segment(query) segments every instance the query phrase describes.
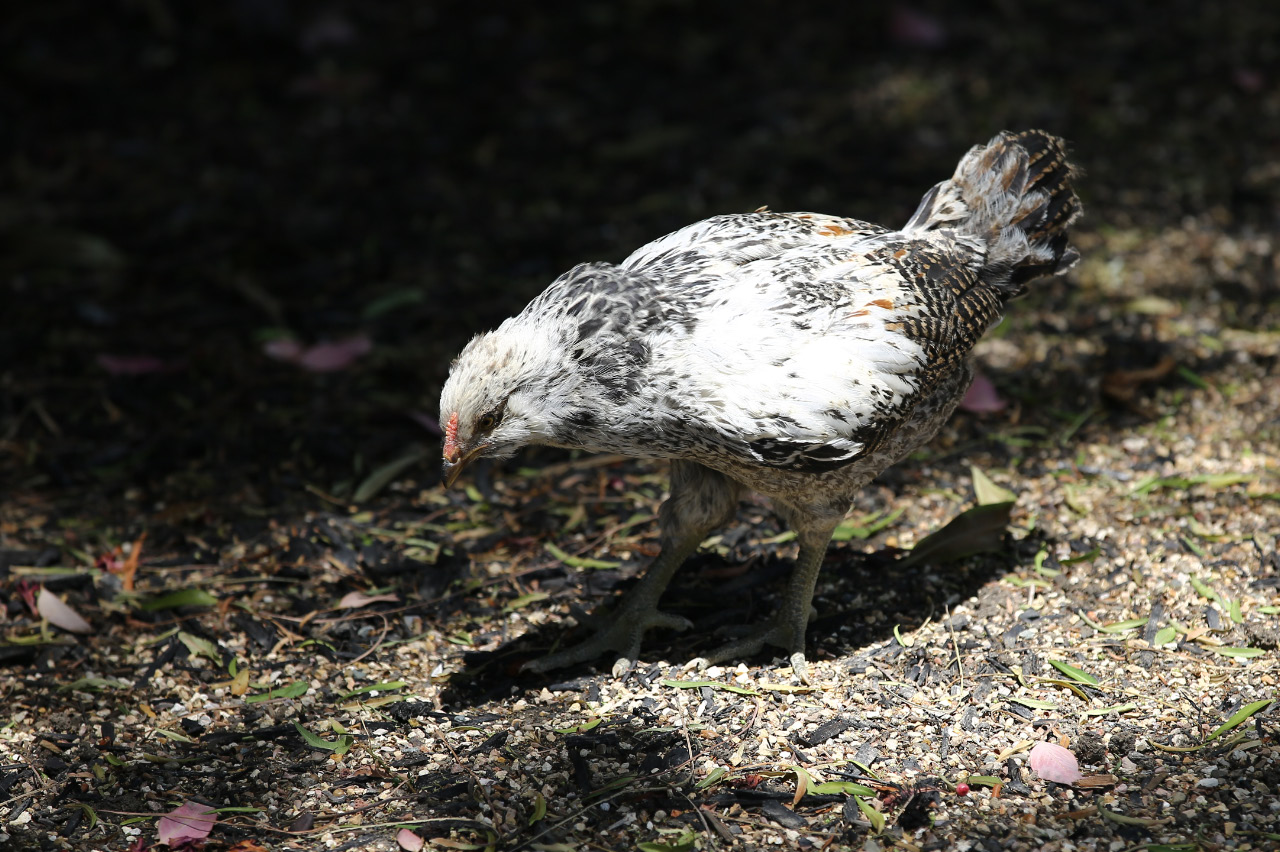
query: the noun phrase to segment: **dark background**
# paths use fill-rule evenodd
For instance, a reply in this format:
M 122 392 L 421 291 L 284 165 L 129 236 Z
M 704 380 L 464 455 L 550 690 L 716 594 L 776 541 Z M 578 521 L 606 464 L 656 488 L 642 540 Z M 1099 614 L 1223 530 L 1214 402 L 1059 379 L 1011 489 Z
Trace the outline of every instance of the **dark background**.
M 470 335 L 514 312 L 564 268 L 585 259 L 619 260 L 640 244 L 707 215 L 758 208 L 805 209 L 901 223 L 925 188 L 949 174 L 962 151 L 1000 130 L 1039 126 L 1068 138 L 1082 170 L 1083 234 L 1154 234 L 1196 216 L 1238 234 L 1273 234 L 1280 191 L 1280 107 L 1276 75 L 1280 22 L 1275 3 L 1064 3 L 768 4 L 704 2 L 502 3 L 92 2 L 54 1 L 6 12 L 0 54 L 0 489 L 77 506 L 153 508 L 195 498 L 269 507 L 325 493 L 344 499 L 369 471 L 417 444 L 433 454 L 435 438 L 415 413 L 432 414 L 449 359 Z M 264 356 L 263 341 L 284 333 L 309 343 L 367 334 L 374 349 L 344 369 L 318 374 Z M 1228 274 L 1222 292 L 1239 301 L 1238 326 L 1271 295 L 1232 290 Z M 407 471 L 427 484 L 436 479 L 434 462 Z M 152 359 L 122 370 L 116 357 Z

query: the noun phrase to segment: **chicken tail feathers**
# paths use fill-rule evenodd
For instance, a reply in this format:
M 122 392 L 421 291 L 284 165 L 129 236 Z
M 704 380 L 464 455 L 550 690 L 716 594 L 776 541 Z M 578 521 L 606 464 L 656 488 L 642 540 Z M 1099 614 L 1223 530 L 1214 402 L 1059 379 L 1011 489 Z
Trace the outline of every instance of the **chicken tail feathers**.
M 1019 133 L 1001 132 L 985 146 L 974 146 L 961 160 L 953 176 L 928 190 L 904 231 L 950 231 L 982 241 L 987 252 L 980 277 L 1009 299 L 1024 292 L 1026 283 L 1040 276 L 1061 274 L 1074 265 L 1080 255 L 1068 243 L 1068 227 L 1081 215 L 1081 205 L 1071 185 L 1075 170 L 1067 160 L 1063 140 L 1036 129 Z

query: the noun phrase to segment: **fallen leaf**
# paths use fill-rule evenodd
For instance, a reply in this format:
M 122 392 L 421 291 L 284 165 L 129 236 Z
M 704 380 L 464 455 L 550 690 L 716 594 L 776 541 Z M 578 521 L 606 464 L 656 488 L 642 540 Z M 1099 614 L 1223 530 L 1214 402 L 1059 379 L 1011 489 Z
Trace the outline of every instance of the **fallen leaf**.
M 979 505 L 987 505 L 1004 503 L 1016 501 L 1016 494 L 1010 490 L 996 484 L 978 467 L 971 465 L 970 469 L 976 498 Z
M 1114 774 L 1097 774 L 1079 778 L 1075 783 L 1076 788 L 1092 788 L 1111 787 L 1116 785 L 1119 780 Z
M 904 557 L 896 563 L 902 568 L 925 563 L 940 564 L 956 561 L 979 553 L 999 552 L 1005 549 L 1004 540 L 1014 502 L 1001 502 L 976 506 L 962 513 L 941 529 L 922 540 Z
M 218 819 L 214 809 L 207 805 L 194 802 L 187 802 L 160 818 L 158 825 L 158 842 L 170 846 L 176 846 L 193 841 L 206 839 Z
M 1063 784 L 1074 784 L 1082 777 L 1076 756 L 1069 750 L 1057 744 L 1046 742 L 1039 742 L 1032 748 L 1029 758 L 1030 767 L 1044 780 Z
M 369 474 L 359 485 L 353 494 L 352 499 L 354 503 L 363 503 L 375 496 L 385 487 L 397 478 L 402 472 L 432 455 L 429 451 L 421 448 L 416 448 L 391 461 L 380 466 Z

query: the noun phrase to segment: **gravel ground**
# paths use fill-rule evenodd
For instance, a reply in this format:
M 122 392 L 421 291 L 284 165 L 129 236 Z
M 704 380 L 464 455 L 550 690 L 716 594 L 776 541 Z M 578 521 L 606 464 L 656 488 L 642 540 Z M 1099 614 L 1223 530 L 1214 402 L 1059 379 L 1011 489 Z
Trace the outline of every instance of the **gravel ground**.
M 190 800 L 220 809 L 206 849 L 398 849 L 414 842 L 453 849 L 910 849 L 1191 850 L 1280 848 L 1280 755 L 1275 704 L 1280 636 L 1280 74 L 1280 14 L 1261 3 L 1227 10 L 1175 2 L 1154 19 L 1143 4 L 978 6 L 964 16 L 942 2 L 792 15 L 772 6 L 631 2 L 584 6 L 580 14 L 397 3 L 317 8 L 244 0 L 198 13 L 157 2 L 97 8 L 42 2 L 0 30 L 14 124 L 0 130 L 8 170 L 0 179 L 0 490 L 0 848 L 102 850 L 156 844 L 159 816 Z M 439 488 L 428 413 L 451 356 L 472 332 L 503 318 L 571 262 L 619 258 L 643 241 L 703 216 L 763 205 L 898 221 L 971 143 L 1031 125 L 1072 140 L 1086 212 L 1076 241 L 1084 260 L 1066 279 L 1041 283 L 978 348 L 1003 410 L 958 413 L 928 449 L 881 477 L 861 498 L 825 564 L 808 639 L 814 687 L 766 656 L 696 674 L 683 668 L 728 625 L 761 619 L 776 603 L 794 547 L 765 501 L 750 502 L 679 576 L 666 599 L 695 629 L 650 636 L 641 666 L 617 679 L 606 661 L 541 678 L 518 673 L 521 662 L 577 635 L 578 607 L 609 606 L 655 553 L 661 465 L 545 452 L 477 470 L 466 489 Z M 954 541 L 914 567 L 895 560 L 977 502 L 985 479 L 1015 495 L 1006 530 L 968 557 Z M 267 356 L 264 339 L 367 340 L 370 351 L 328 373 Z M 1045 780 L 1029 763 L 1038 742 L 1067 746 L 1083 774 L 1073 785 Z M 90 633 L 69 633 L 32 614 L 42 586 L 48 619 L 53 595 L 89 621 Z

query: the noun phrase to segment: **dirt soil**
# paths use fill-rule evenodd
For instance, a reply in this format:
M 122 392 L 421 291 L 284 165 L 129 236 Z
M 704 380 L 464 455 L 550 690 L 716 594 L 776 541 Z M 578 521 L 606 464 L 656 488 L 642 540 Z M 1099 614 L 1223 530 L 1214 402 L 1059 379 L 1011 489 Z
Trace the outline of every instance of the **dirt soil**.
M 1192 850 L 1280 848 L 1280 244 L 1280 5 L 1107 3 L 730 4 L 631 0 L 573 5 L 247 0 L 196 4 L 49 0 L 7 13 L 0 34 L 0 694 L 0 849 L 356 849 L 623 849 Z M 649 636 L 641 665 L 615 678 L 608 660 L 542 677 L 520 673 L 521 662 L 582 634 L 580 611 L 611 605 L 654 554 L 663 465 L 540 450 L 478 471 L 460 489 L 440 488 L 435 400 L 453 354 L 579 260 L 619 260 L 640 244 L 705 216 L 769 206 L 900 223 L 967 148 L 1003 128 L 1043 127 L 1070 140 L 1086 214 L 1075 239 L 1084 259 L 1067 277 L 1039 284 L 977 351 L 996 404 L 958 413 L 929 449 L 881 477 L 860 499 L 826 561 L 808 641 L 816 685 L 805 688 L 770 654 L 697 674 L 683 667 L 731 624 L 760 622 L 776 604 L 795 546 L 765 501 L 754 501 L 684 569 L 664 601 L 695 628 Z M 1012 491 L 1012 512 L 975 549 L 953 539 L 910 567 L 899 556 L 995 491 Z M 1071 751 L 1082 777 L 1057 779 L 1039 760 L 1056 745 Z M 217 814 L 177 832 L 160 816 L 185 803 Z

